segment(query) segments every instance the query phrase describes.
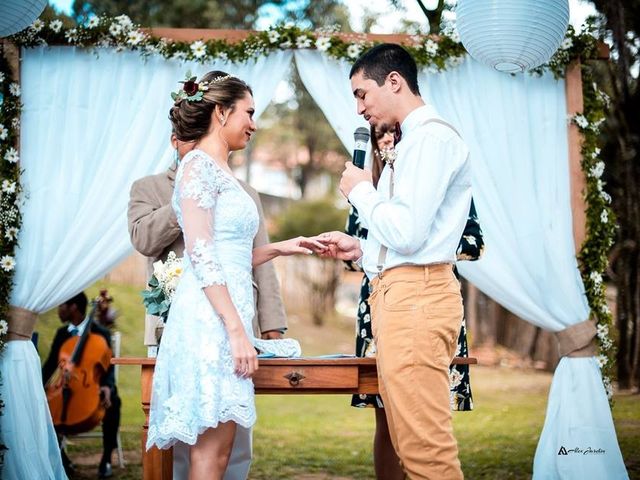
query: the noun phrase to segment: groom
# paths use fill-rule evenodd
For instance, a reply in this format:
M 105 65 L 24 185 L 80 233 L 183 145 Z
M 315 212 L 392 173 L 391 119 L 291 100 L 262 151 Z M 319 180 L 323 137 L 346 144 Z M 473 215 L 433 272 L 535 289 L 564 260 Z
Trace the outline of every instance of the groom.
M 377 349 L 378 378 L 393 445 L 410 479 L 458 480 L 463 478 L 451 422 L 448 368 L 454 356 L 463 313 L 459 284 L 454 275 L 452 267 L 470 206 L 471 196 L 468 149 L 452 127 L 441 119 L 433 106 L 425 103 L 419 93 L 416 63 L 407 51 L 398 45 L 382 44 L 367 51 L 355 62 L 350 73 L 351 85 L 357 104 L 357 112 L 379 130 L 394 127 L 399 136 L 396 148 L 397 158 L 383 169 L 376 191 L 371 181 L 371 170 L 360 170 L 348 162 L 340 183 L 340 190 L 358 212 L 362 223 L 368 230 L 368 238 L 362 242 L 341 232 L 325 233 L 316 238 L 329 246 L 330 256 L 347 260 L 360 260 L 373 288 L 369 301 L 372 314 L 372 327 Z
M 184 240 L 171 204 L 178 161 L 174 165 L 162 173 L 141 178 L 132 184 L 128 209 L 128 221 L 130 237 L 134 248 L 148 258 L 148 278 L 153 271 L 152 264 L 158 260 L 165 260 L 169 252 L 173 251 L 179 256 L 183 256 Z M 258 338 L 269 339 L 281 338 L 287 327 L 286 317 L 281 299 L 278 280 L 272 262 L 267 262 L 253 270 L 254 288 L 254 303 L 256 314 L 254 318 L 254 333 Z M 223 480 L 243 480 L 247 478 L 252 458 L 252 430 L 238 426 L 228 466 Z M 179 441 L 173 449 L 173 479 L 180 480 L 188 478 L 189 464 L 189 448 Z M 256 203 L 260 219 L 259 229 L 254 240 L 254 248 L 268 243 L 262 206 L 257 192 L 245 183 L 238 181 Z M 156 331 L 163 322 L 157 317 L 148 316 L 145 320 L 145 344 L 152 348 L 157 345 Z M 173 133 L 170 139 L 179 159 L 193 149 L 193 143 L 179 141 Z

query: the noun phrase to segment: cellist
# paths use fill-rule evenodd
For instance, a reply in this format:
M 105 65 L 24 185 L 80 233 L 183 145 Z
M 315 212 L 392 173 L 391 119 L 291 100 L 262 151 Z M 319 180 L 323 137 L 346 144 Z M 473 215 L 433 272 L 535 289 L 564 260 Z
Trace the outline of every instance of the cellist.
M 64 343 L 74 336 L 81 336 L 88 324 L 92 326 L 90 332 L 102 336 L 111 349 L 111 336 L 109 330 L 92 321 L 87 314 L 87 307 L 88 301 L 86 295 L 82 292 L 58 306 L 58 314 L 60 321 L 67 324 L 57 330 L 49 355 L 43 366 L 42 373 L 45 386 L 58 367 L 60 352 Z M 112 476 L 111 460 L 112 452 L 117 446 L 117 436 L 120 420 L 121 401 L 118 395 L 115 383 L 114 368 L 112 364 L 100 378 L 100 396 L 102 403 L 106 410 L 102 422 L 103 446 L 103 453 L 98 470 L 99 478 L 106 478 Z M 63 448 L 61 450 L 63 464 L 68 475 L 72 474 L 75 469 Z M 58 436 L 60 442 L 62 438 L 61 431 Z

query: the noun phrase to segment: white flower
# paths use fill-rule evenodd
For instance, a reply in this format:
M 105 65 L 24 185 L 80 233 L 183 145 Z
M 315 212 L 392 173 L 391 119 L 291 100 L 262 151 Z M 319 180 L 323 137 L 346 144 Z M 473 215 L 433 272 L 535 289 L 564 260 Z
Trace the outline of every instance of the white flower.
M 11 241 L 16 239 L 18 235 L 19 230 L 15 227 L 8 227 L 6 231 L 4 237 Z
M 604 324 L 601 324 L 597 325 L 597 336 L 602 339 L 607 337 L 608 333 L 608 325 Z
M 153 273 L 159 281 L 163 278 L 164 272 L 164 266 L 163 262 L 160 260 L 158 261 L 153 263 Z
M 610 204 L 612 200 L 610 195 L 606 192 L 605 191 L 601 191 L 600 194 L 601 198 L 607 203 Z
M 451 369 L 449 375 L 450 389 L 453 389 L 457 387 L 461 384 L 463 377 L 462 373 L 460 373 L 456 368 L 452 368 L 454 369 Z
M 36 33 L 40 32 L 44 26 L 45 25 L 43 21 L 39 19 L 36 19 L 31 26 L 32 30 Z
M 292 43 L 290 40 L 286 40 L 286 41 L 281 43 L 279 46 L 283 49 L 287 49 L 291 48 L 293 44 Z
M 591 280 L 596 286 L 600 286 L 601 285 L 603 280 L 601 274 L 598 272 L 594 272 L 596 271 L 592 272 L 591 273 L 589 277 Z
M 608 223 L 608 214 L 607 210 L 603 210 L 601 213 L 600 219 L 602 223 Z
M 143 32 L 139 30 L 133 30 L 128 33 L 127 38 L 127 43 L 133 46 L 135 46 L 139 44 L 144 40 L 145 36 Z
M 428 39 L 425 43 L 424 48 L 426 52 L 430 55 L 434 55 L 436 54 L 438 50 L 438 46 L 437 42 L 433 41 L 432 39 Z
M 133 25 L 131 20 L 127 15 L 123 14 L 114 18 L 114 19 L 124 30 L 129 29 Z
M 21 95 L 21 91 L 20 86 L 16 83 L 11 83 L 9 86 L 9 91 L 11 95 L 18 97 Z
M 572 38 L 568 37 L 564 39 L 561 45 L 561 48 L 565 50 L 568 49 L 570 49 L 573 45 L 573 43 Z
M 10 194 L 15 193 L 16 189 L 16 183 L 6 179 L 2 182 L 1 188 L 4 193 L 8 193 Z
M 65 37 L 69 43 L 71 43 L 78 40 L 78 32 L 76 28 L 73 28 L 65 32 Z
M 603 381 L 607 396 L 610 401 L 613 396 L 613 387 L 608 377 L 604 377 Z
M 299 49 L 303 49 L 308 48 L 311 46 L 312 40 L 311 38 L 304 35 L 297 37 L 296 42 L 296 47 Z
M 464 60 L 464 56 L 459 56 L 457 57 L 451 57 L 446 60 L 446 62 L 449 68 L 454 68 L 462 64 Z
M 228 54 L 226 52 L 222 51 L 217 54 L 218 58 L 224 61 L 227 61 L 228 59 Z
M 5 79 L 5 77 L 4 73 L 0 72 L 0 83 L 3 83 Z
M 354 44 L 349 45 L 347 49 L 347 53 L 348 57 L 355 59 L 359 56 L 362 49 L 362 45 L 354 43 Z
M 191 44 L 190 48 L 195 58 L 201 58 L 206 55 L 207 51 L 206 50 L 206 46 L 204 42 L 200 40 L 197 40 Z
M 0 140 L 4 140 L 7 138 L 8 134 L 8 130 L 5 128 L 3 124 L 0 124 Z
M 602 175 L 604 171 L 605 165 L 603 161 L 599 161 L 592 167 L 590 171 L 590 175 L 596 178 L 600 178 Z
M 270 30 L 268 33 L 268 38 L 270 43 L 272 44 L 276 43 L 279 39 L 280 37 L 280 33 L 274 30 Z
M 598 191 L 601 192 L 603 191 L 603 188 L 604 184 L 601 179 L 598 179 L 596 184 L 597 188 Z
M 477 246 L 475 237 L 471 235 L 463 235 L 463 237 L 470 245 Z
M 15 261 L 13 257 L 9 255 L 6 255 L 1 258 L 0 259 L 0 267 L 6 272 L 12 271 L 14 269 L 15 265 Z
M 4 335 L 7 333 L 8 329 L 8 325 L 7 321 L 4 320 L 0 320 L 0 335 Z
M 63 25 L 62 21 L 61 21 L 58 19 L 57 19 L 50 22 L 49 27 L 53 32 L 57 33 L 62 29 Z
M 594 159 L 598 157 L 600 155 L 601 151 L 601 149 L 596 147 L 592 153 L 591 155 Z
M 380 152 L 380 156 L 384 163 L 393 164 L 395 161 L 397 157 L 397 152 L 392 148 L 388 148 L 390 149 L 382 149 Z
M 114 23 L 116 22 L 112 23 L 110 27 L 109 26 L 109 31 L 112 36 L 117 36 L 121 34 L 123 29 L 122 30 L 122 26 L 118 23 Z
M 94 16 L 90 18 L 87 24 L 87 28 L 91 29 L 96 27 L 98 26 L 100 22 L 99 17 L 95 16 Z
M 607 315 L 611 313 L 611 311 L 608 305 L 609 304 L 604 303 L 601 308 L 601 310 L 604 314 L 608 314 Z
M 19 159 L 19 156 L 17 151 L 15 148 L 11 147 L 7 151 L 4 156 L 4 159 L 10 163 L 17 163 Z
M 448 31 L 448 35 L 451 40 L 457 43 L 460 43 L 460 38 L 459 34 L 457 30 L 453 30 L 449 32 Z
M 367 337 L 367 333 L 366 329 L 363 328 L 360 332 L 360 334 L 361 338 L 365 338 Z
M 331 44 L 331 38 L 329 37 L 319 37 L 316 41 L 315 45 L 317 49 L 318 50 L 322 52 L 326 51 L 330 48 Z
M 609 107 L 611 102 L 610 98 L 604 91 L 597 89 L 597 95 L 604 103 L 606 107 Z
M 583 129 L 588 127 L 589 123 L 585 116 L 580 114 L 581 115 L 575 115 L 573 118 L 574 122 L 581 128 L 583 128 Z
M 603 368 L 608 362 L 608 358 L 604 355 L 598 355 L 596 358 L 596 360 L 600 368 Z

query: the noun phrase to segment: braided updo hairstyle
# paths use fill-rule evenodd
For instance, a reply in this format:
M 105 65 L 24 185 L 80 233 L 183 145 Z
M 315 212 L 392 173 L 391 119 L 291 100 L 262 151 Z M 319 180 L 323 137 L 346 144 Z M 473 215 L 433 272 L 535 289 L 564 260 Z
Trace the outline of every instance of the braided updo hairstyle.
M 217 105 L 231 112 L 234 108 L 237 101 L 243 99 L 247 92 L 253 94 L 251 88 L 242 80 L 234 76 L 229 76 L 225 71 L 211 71 L 203 76 L 197 83 L 208 82 L 208 90 L 203 92 L 203 98 L 197 101 L 179 100 L 170 108 L 169 117 L 172 124 L 172 130 L 180 141 L 186 142 L 197 141 L 206 135 L 210 128 L 215 107 Z

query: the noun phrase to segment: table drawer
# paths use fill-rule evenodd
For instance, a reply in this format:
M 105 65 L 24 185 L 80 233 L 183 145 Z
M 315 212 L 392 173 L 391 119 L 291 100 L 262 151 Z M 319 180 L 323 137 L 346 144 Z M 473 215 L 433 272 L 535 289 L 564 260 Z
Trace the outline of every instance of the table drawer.
M 357 365 L 313 366 L 281 366 L 262 365 L 258 370 L 253 378 L 256 389 L 268 390 L 291 389 L 303 390 L 308 389 L 354 389 L 358 387 L 358 369 Z

